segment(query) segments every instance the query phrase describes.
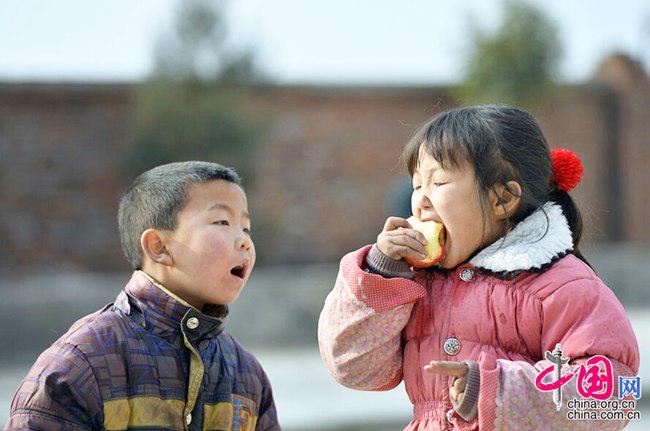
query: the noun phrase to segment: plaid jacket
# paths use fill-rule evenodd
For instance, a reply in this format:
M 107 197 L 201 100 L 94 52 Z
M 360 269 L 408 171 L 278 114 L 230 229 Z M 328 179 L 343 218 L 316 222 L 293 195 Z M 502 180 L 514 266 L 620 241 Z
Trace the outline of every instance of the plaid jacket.
M 77 321 L 68 332 L 42 353 L 16 392 L 12 404 L 10 418 L 4 430 L 85 430 L 92 429 L 121 430 L 280 430 L 270 384 L 260 364 L 223 329 L 227 306 L 217 306 L 204 314 L 179 300 L 140 271 L 136 271 L 114 303 Z

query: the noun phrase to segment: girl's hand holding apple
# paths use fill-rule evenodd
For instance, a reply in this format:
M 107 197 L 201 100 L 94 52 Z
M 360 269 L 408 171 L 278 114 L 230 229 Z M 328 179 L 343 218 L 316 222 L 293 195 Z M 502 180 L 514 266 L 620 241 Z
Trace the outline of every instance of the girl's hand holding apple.
M 377 246 L 384 255 L 396 260 L 407 258 L 415 260 L 421 260 L 427 258 L 427 252 L 426 247 L 427 241 L 422 233 L 414 229 L 406 219 L 398 217 L 389 217 L 386 221 L 383 230 L 377 237 Z
M 444 259 L 445 255 L 445 242 L 446 232 L 443 225 L 434 221 L 421 221 L 414 216 L 407 219 L 396 217 L 388 217 L 383 230 L 377 238 L 377 246 L 382 253 L 395 260 L 405 259 L 413 268 L 424 268 L 429 267 Z

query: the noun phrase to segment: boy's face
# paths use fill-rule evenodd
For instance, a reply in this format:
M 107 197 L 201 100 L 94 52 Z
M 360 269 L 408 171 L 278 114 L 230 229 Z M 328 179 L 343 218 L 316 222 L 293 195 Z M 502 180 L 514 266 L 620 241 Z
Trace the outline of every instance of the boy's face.
M 248 213 L 246 196 L 240 186 L 223 180 L 216 180 L 205 183 L 192 184 L 188 189 L 184 207 L 178 214 L 176 229 L 166 235 L 165 245 L 172 257 L 174 263 L 169 269 L 168 287 L 192 305 L 200 310 L 206 304 L 229 304 L 237 299 L 253 268 L 256 256 L 253 242 L 250 235 L 250 221 Z

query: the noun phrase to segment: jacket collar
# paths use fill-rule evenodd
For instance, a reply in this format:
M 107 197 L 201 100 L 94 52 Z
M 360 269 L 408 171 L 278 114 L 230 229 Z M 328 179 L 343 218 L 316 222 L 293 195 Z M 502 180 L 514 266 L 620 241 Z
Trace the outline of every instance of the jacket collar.
M 222 331 L 228 311 L 227 305 L 209 305 L 202 312 L 193 307 L 175 295 L 147 274 L 141 271 L 135 271 L 123 291 L 118 297 L 115 304 L 123 313 L 133 316 L 143 327 L 152 329 L 154 333 L 161 333 L 176 332 L 180 329 L 190 342 L 209 336 L 216 335 Z M 193 318 L 198 319 L 198 325 L 192 328 L 186 323 Z
M 549 201 L 519 223 L 506 234 L 490 245 L 481 250 L 467 262 L 452 269 L 445 269 L 438 265 L 431 268 L 434 272 L 459 274 L 465 267 L 473 267 L 479 272 L 507 280 L 513 280 L 523 272 L 542 272 L 573 250 L 572 234 L 568 222 L 559 204 Z
M 563 213 L 560 205 L 554 202 L 549 201 L 519 223 L 505 235 L 475 255 L 469 262 L 473 266 L 489 273 L 506 276 L 510 274 L 517 274 L 524 271 L 539 271 L 550 265 L 573 250 L 572 234 L 567 219 Z

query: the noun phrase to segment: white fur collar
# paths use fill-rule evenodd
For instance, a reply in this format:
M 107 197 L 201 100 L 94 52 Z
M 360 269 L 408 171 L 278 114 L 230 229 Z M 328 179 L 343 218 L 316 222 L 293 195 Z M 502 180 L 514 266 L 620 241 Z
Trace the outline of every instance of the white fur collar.
M 506 235 L 479 252 L 469 263 L 476 267 L 488 270 L 495 273 L 502 272 L 523 271 L 541 267 L 551 262 L 560 255 L 565 254 L 573 249 L 572 236 L 568 222 L 561 209 L 559 204 L 549 201 L 518 224 Z M 548 214 L 548 221 L 544 213 Z

